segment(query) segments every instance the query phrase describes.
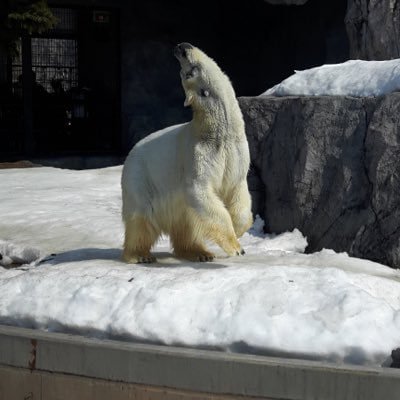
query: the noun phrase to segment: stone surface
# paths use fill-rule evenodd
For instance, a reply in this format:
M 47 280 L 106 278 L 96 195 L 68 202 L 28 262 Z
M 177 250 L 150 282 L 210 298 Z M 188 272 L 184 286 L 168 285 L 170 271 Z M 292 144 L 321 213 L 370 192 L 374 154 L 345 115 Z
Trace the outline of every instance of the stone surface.
M 0 365 L 0 400 L 42 400 L 42 382 L 41 377 L 38 373 L 33 373 L 29 369 L 17 368 L 11 368 L 6 366 Z
M 396 58 L 400 57 L 400 0 L 348 0 L 348 6 L 345 21 L 349 40 L 350 52 L 350 58 L 355 59 L 380 60 Z
M 253 211 L 266 219 L 266 231 L 279 233 L 297 228 L 308 238 L 310 252 L 327 248 L 380 262 L 395 267 L 400 267 L 400 93 L 395 93 L 382 98 L 324 97 L 266 97 L 239 98 L 244 115 L 252 160 L 249 184 L 254 201 Z
M 68 400 L 72 399 L 87 400 L 180 400 L 231 400 L 250 399 L 249 397 L 222 395 L 188 391 L 148 385 L 139 385 L 108 380 L 89 378 L 73 375 L 67 375 L 37 371 L 32 371 L 22 368 L 14 368 L 0 365 L 0 400 Z
M 369 400 L 397 400 L 400 389 L 400 371 L 396 369 L 343 365 L 306 360 L 228 353 L 215 351 L 113 341 L 0 325 L 0 400 L 65 400 L 69 399 L 90 400 L 94 399 L 179 400 L 277 399 L 297 400 L 301 399 L 348 400 L 358 399 Z
M 396 348 L 398 349 L 393 350 L 391 355 L 392 361 L 391 368 L 400 368 L 400 348 Z

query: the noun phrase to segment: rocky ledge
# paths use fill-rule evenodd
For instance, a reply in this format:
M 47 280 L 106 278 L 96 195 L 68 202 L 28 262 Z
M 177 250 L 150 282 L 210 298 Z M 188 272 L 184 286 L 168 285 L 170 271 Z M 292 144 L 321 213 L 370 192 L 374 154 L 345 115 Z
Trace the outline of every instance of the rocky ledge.
M 249 178 L 249 184 L 253 199 L 253 210 L 265 219 L 267 232 L 279 233 L 297 228 L 308 238 L 310 252 L 326 248 L 383 263 L 396 268 L 400 268 L 400 93 L 394 93 L 383 97 L 371 98 L 337 97 L 241 97 L 239 101 L 244 115 L 252 162 Z

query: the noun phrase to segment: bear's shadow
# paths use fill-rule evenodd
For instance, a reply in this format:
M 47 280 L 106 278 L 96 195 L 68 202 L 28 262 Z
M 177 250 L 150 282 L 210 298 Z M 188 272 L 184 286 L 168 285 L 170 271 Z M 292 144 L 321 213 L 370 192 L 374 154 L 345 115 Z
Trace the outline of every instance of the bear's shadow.
M 40 264 L 44 264 L 57 265 L 65 263 L 85 261 L 103 260 L 117 262 L 123 265 L 130 266 L 139 266 L 159 268 L 169 268 L 186 267 L 196 269 L 217 269 L 226 268 L 226 265 L 221 264 L 214 262 L 193 262 L 186 260 L 175 258 L 171 253 L 165 252 L 155 252 L 153 253 L 157 260 L 157 263 L 147 264 L 127 264 L 122 261 L 122 250 L 115 248 L 107 248 L 103 249 L 99 248 L 81 248 L 50 255 L 41 260 Z

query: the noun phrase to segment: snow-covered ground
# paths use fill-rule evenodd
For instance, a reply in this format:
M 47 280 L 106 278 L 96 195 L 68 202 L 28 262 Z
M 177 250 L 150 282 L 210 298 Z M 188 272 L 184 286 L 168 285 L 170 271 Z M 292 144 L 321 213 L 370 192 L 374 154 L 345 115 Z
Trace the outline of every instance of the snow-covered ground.
M 378 61 L 350 60 L 340 64 L 328 64 L 313 68 L 301 71 L 297 71 L 285 80 L 264 92 L 261 96 L 265 96 L 316 95 L 335 95 L 363 97 L 370 96 L 377 96 L 386 94 L 400 90 L 400 59 Z
M 381 365 L 388 362 L 391 350 L 400 345 L 400 276 L 398 272 L 382 265 L 325 250 L 314 254 L 303 254 L 307 241 L 298 230 L 275 236 L 262 234 L 262 221 L 257 219 L 253 229 L 240 240 L 247 252 L 244 257 L 225 258 L 222 253 L 213 263 L 193 263 L 176 259 L 170 254 L 168 239 L 161 240 L 156 249 L 158 263 L 154 265 L 127 265 L 120 261 L 122 236 L 120 182 L 121 166 L 97 170 L 75 171 L 47 168 L 0 170 L 0 249 L 5 267 L 0 267 L 0 323 L 54 331 L 70 332 L 99 337 L 246 352 L 360 364 Z M 23 265 L 10 267 L 11 262 Z

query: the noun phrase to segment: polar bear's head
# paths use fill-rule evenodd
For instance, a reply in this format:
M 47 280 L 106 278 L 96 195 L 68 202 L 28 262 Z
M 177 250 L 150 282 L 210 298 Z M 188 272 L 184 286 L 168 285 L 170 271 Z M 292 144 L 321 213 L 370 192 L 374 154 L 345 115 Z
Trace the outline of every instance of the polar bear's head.
M 215 62 L 202 51 L 189 43 L 181 43 L 176 46 L 174 53 L 181 66 L 181 78 L 186 97 L 184 105 L 192 107 L 194 111 L 212 112 L 226 107 L 232 101 L 236 103 L 236 97 L 229 79 L 221 70 Z

